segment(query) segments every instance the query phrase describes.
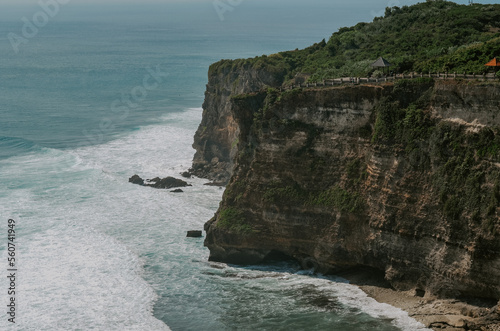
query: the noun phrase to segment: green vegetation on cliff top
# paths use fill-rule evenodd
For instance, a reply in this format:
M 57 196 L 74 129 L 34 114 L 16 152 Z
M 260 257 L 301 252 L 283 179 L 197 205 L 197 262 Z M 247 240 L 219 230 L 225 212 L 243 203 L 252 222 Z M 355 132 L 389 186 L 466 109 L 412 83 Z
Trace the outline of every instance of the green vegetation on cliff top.
M 369 65 L 382 55 L 394 65 L 392 69 L 398 72 L 432 72 L 483 73 L 488 69 L 483 65 L 493 57 L 500 56 L 500 5 L 459 5 L 453 2 L 441 0 L 427 1 L 411 6 L 386 8 L 384 17 L 377 17 L 370 23 L 359 23 L 352 27 L 345 27 L 333 34 L 327 42 L 324 40 L 306 49 L 276 53 L 272 55 L 240 60 L 223 60 L 211 66 L 210 73 L 223 72 L 228 69 L 243 68 L 264 68 L 286 82 L 301 74 L 313 81 L 331 78 L 351 76 L 368 76 L 374 74 L 374 69 Z

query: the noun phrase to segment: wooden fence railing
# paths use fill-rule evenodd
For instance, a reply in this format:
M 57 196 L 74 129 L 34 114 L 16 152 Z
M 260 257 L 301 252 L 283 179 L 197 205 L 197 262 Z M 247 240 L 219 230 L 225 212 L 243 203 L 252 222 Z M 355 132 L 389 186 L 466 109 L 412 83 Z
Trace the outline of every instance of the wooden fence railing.
M 466 74 L 448 73 L 433 73 L 425 74 L 419 73 L 421 74 L 400 74 L 378 78 L 371 78 L 349 77 L 323 80 L 322 82 L 295 84 L 286 86 L 280 89 L 290 90 L 288 89 L 301 88 L 324 87 L 347 84 L 376 83 L 382 83 L 405 79 L 414 79 L 424 77 L 447 80 L 445 79 L 459 79 L 474 80 L 493 81 L 499 79 L 493 74 L 474 74 L 470 75 Z

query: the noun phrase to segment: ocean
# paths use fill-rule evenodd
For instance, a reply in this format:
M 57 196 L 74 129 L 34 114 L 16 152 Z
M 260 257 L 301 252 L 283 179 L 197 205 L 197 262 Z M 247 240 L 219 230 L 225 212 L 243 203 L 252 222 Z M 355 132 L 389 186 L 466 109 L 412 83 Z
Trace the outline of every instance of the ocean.
M 204 185 L 208 180 L 194 178 L 187 180 L 193 185 L 180 194 L 130 184 L 127 179 L 136 173 L 145 178 L 176 176 L 189 168 L 194 152 L 191 145 L 201 117 L 208 66 L 219 59 L 249 57 L 308 46 L 327 37 L 339 27 L 369 19 L 374 8 L 349 16 L 355 7 L 329 7 L 329 2 L 319 0 L 317 8 L 283 8 L 277 5 L 236 1 L 221 15 L 211 1 L 198 5 L 174 4 L 134 6 L 62 4 L 52 8 L 52 15 L 37 4 L 3 10 L 0 16 L 0 230 L 0 307 L 0 330 L 400 330 L 424 330 L 423 326 L 398 309 L 377 302 L 341 278 L 314 275 L 292 263 L 244 267 L 208 262 L 209 251 L 203 247 L 203 238 L 185 238 L 186 231 L 200 229 L 217 209 L 224 189 Z M 38 24 L 37 32 L 25 27 L 26 21 Z M 9 218 L 15 234 L 8 240 Z M 12 265 L 8 265 L 9 257 L 16 258 Z

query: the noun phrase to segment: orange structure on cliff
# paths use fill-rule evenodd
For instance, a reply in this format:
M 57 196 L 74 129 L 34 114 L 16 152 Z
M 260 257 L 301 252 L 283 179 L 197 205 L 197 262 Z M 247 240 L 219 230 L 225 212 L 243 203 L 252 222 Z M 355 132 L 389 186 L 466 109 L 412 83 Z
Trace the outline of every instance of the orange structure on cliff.
M 492 59 L 492 60 L 485 64 L 485 66 L 494 67 L 496 72 L 497 71 L 500 69 L 500 61 L 498 61 L 496 57 Z

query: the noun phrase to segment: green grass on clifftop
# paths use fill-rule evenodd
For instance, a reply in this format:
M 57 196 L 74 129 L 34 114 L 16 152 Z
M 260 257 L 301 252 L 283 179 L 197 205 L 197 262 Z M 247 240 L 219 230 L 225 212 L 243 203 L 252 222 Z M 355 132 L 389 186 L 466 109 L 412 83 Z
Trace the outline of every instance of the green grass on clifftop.
M 453 2 L 441 0 L 427 1 L 411 6 L 386 8 L 384 17 L 377 17 L 370 23 L 359 23 L 352 27 L 345 27 L 334 33 L 328 41 L 322 41 L 302 50 L 289 51 L 250 59 L 232 61 L 228 60 L 219 62 L 211 67 L 211 73 L 220 73 L 237 67 L 263 69 L 276 74 L 278 78 L 286 82 L 298 77 L 312 81 L 318 81 L 329 78 L 352 76 L 369 76 L 375 73 L 370 65 L 381 55 L 395 65 L 391 69 L 397 72 L 449 72 L 481 74 L 488 69 L 483 65 L 494 57 L 500 55 L 500 5 L 487 4 L 459 5 Z

